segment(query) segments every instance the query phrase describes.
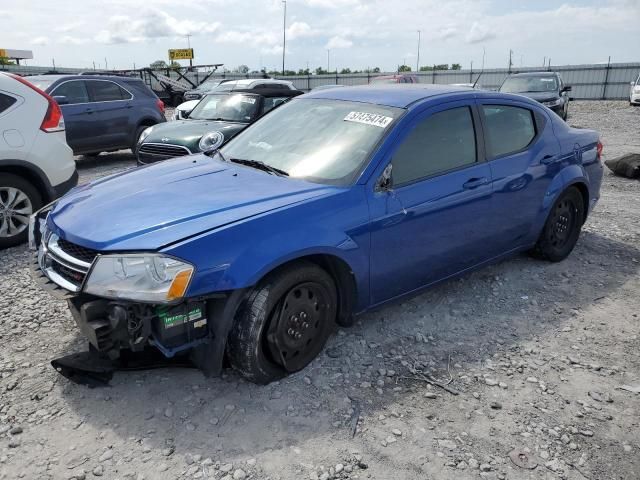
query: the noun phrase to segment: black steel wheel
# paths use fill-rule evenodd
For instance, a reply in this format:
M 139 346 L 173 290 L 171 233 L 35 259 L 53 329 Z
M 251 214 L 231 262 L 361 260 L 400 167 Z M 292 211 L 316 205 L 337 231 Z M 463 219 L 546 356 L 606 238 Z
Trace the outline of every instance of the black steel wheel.
M 584 205 L 582 194 L 574 187 L 570 187 L 556 200 L 550 212 L 540 237 L 534 250 L 534 254 L 541 258 L 556 262 L 563 260 L 569 255 L 577 242 L 584 219 Z
M 337 294 L 334 281 L 327 272 L 311 262 L 301 261 L 283 268 L 266 277 L 250 294 L 239 310 L 227 344 L 227 355 L 233 367 L 253 382 L 264 384 L 282 377 L 288 373 L 299 371 L 309 364 L 321 351 L 335 327 L 337 311 Z

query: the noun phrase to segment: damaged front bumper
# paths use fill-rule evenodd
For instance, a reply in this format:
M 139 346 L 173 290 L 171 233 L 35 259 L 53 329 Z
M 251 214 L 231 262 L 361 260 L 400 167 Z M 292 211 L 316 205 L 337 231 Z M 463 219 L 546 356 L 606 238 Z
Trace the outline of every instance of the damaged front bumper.
M 72 357 L 73 369 L 77 373 L 79 363 L 87 362 L 87 374 L 93 375 L 95 364 L 100 372 L 110 362 L 120 362 L 123 354 L 142 354 L 151 347 L 160 352 L 165 360 L 188 352 L 188 358 L 208 376 L 217 375 L 221 372 L 227 336 L 231 328 L 236 309 L 243 295 L 243 291 L 221 292 L 198 298 L 187 298 L 176 304 L 151 304 L 133 301 L 107 299 L 85 293 L 83 287 L 94 263 L 100 252 L 90 250 L 66 241 L 47 229 L 46 210 L 35 214 L 30 223 L 29 235 L 31 247 L 37 250 L 31 270 L 38 283 L 57 297 L 67 300 L 72 315 L 80 330 L 90 343 L 93 357 Z M 57 370 L 64 374 L 65 368 L 57 358 Z

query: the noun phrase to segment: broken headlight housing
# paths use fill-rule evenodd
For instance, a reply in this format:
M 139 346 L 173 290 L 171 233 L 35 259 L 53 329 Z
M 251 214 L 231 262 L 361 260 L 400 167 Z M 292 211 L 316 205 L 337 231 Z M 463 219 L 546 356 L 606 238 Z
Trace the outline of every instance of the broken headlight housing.
M 98 256 L 90 272 L 84 288 L 84 292 L 101 297 L 115 299 L 131 300 L 149 303 L 171 303 L 183 298 L 188 287 L 195 268 L 190 264 L 168 256 L 157 254 L 124 254 L 122 255 L 104 255 Z

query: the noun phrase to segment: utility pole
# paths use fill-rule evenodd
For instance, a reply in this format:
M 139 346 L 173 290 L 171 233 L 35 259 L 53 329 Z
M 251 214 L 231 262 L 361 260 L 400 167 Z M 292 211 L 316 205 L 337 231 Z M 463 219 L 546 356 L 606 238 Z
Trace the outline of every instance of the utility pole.
M 191 49 L 190 44 L 190 37 L 193 35 L 189 34 L 186 34 L 185 36 L 187 39 L 188 44 L 188 48 Z M 190 67 L 192 67 L 192 59 L 189 59 Z
M 416 68 L 416 72 L 419 72 L 420 52 L 421 34 L 421 30 L 417 30 L 418 34 L 418 38 L 417 57 Z
M 95 72 L 96 69 L 96 65 L 94 60 L 93 62 L 93 69 Z
M 105 70 L 108 70 L 108 66 L 107 59 L 105 56 Z
M 509 61 L 508 72 L 511 73 L 511 68 L 513 64 L 512 59 L 513 54 L 513 50 L 510 49 L 509 52 Z
M 329 73 L 330 69 L 330 49 L 327 49 L 327 73 Z
M 284 6 L 283 23 L 283 40 L 282 61 L 282 74 L 284 77 L 285 73 L 285 62 L 286 40 L 286 14 L 287 4 L 286 0 L 282 0 L 283 6 Z
M 482 64 L 481 71 L 484 71 L 485 61 L 486 48 L 484 46 L 483 49 Z
M 55 72 L 56 68 L 55 63 L 55 59 L 53 58 L 52 59 L 53 69 Z

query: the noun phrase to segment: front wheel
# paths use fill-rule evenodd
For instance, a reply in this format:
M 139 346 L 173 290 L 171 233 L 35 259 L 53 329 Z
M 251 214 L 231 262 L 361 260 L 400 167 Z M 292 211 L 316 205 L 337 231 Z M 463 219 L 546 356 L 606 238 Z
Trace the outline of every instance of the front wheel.
M 265 384 L 302 369 L 310 363 L 321 351 L 335 327 L 337 311 L 337 294 L 335 284 L 327 272 L 311 262 L 302 261 L 281 269 L 266 277 L 250 294 L 238 311 L 227 345 L 227 354 L 232 366 L 251 382 Z
M 4 248 L 17 245 L 26 242 L 28 234 L 29 217 L 42 206 L 42 200 L 40 195 L 34 186 L 30 183 L 22 178 L 12 174 L 0 173 L 0 248 Z
M 585 213 L 582 195 L 576 187 L 570 187 L 561 194 L 554 204 L 550 212 L 540 237 L 532 252 L 534 256 L 554 262 L 562 261 L 570 254 L 578 240 L 584 220 Z

